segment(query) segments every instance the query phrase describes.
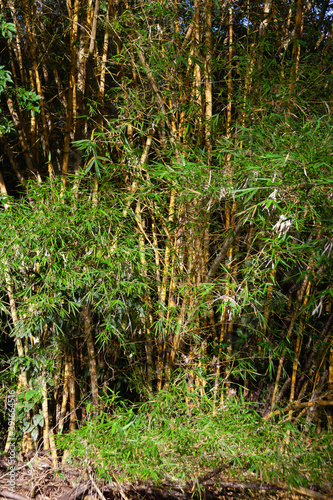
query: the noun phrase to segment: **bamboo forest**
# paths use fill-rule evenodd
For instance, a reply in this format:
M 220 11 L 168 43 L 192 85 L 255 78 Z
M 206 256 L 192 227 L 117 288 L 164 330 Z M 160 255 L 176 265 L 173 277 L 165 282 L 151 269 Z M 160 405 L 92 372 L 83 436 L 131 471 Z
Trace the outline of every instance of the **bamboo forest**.
M 9 0 L 0 0 L 0 443 L 0 497 L 15 499 L 131 499 L 333 498 L 333 0 Z

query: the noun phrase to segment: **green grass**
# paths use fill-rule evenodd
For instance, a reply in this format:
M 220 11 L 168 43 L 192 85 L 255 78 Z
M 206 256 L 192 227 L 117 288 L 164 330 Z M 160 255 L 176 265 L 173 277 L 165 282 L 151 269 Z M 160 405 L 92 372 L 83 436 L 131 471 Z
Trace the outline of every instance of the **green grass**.
M 266 422 L 250 405 L 231 400 L 222 408 L 218 408 L 214 414 L 212 401 L 192 393 L 187 395 L 187 404 L 184 392 L 176 387 L 170 392 L 161 392 L 148 402 L 137 405 L 123 404 L 113 398 L 113 415 L 103 412 L 70 435 L 57 436 L 59 446 L 70 451 L 72 463 L 89 463 L 95 470 L 98 477 L 112 480 L 115 475 L 119 481 L 152 481 L 156 483 L 169 482 L 180 485 L 200 477 L 213 468 L 227 466 L 222 473 L 227 477 L 240 480 L 257 478 L 268 481 L 306 487 L 310 484 L 320 485 L 331 480 L 333 476 L 333 457 L 332 434 L 327 433 L 317 434 L 310 428 L 305 432 L 289 422 Z

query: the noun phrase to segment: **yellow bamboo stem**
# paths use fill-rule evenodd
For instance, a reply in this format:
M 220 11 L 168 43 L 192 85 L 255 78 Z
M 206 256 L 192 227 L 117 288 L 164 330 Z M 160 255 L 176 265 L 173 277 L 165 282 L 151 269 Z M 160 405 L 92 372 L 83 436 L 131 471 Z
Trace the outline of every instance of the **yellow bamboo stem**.
M 273 410 L 277 394 L 279 381 L 280 381 L 285 354 L 285 348 L 279 361 L 276 379 L 272 397 L 271 404 L 271 410 Z M 304 279 L 301 287 L 298 293 L 298 303 L 303 305 L 303 298 L 307 288 L 309 278 L 308 273 Z M 296 307 L 294 312 L 293 312 L 291 320 L 286 337 L 286 340 L 289 340 L 297 317 L 299 313 L 299 309 Z M 306 296 L 304 300 L 308 300 Z

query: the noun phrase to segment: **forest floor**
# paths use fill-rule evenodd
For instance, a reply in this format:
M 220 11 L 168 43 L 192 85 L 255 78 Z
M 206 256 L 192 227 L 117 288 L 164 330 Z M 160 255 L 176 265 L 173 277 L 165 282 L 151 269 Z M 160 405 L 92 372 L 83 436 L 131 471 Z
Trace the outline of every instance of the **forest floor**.
M 9 458 L 0 454 L 0 499 L 23 500 L 33 499 L 40 500 L 222 500 L 226 499 L 253 500 L 266 499 L 285 500 L 313 498 L 321 500 L 333 500 L 333 446 L 331 429 L 317 433 L 315 426 L 295 425 L 287 420 L 267 421 L 251 406 L 234 400 L 215 411 L 210 402 L 187 405 L 187 401 L 175 388 L 173 393 L 162 391 L 151 400 L 135 405 L 112 399 L 112 406 L 105 405 L 96 416 L 88 414 L 86 420 L 74 432 L 55 435 L 56 450 L 61 463 L 55 471 L 49 451 L 40 450 L 25 456 L 16 454 L 15 473 L 11 475 Z
M 64 465 L 56 473 L 53 469 L 51 458 L 44 454 L 40 456 L 36 455 L 31 461 L 16 463 L 15 486 L 11 488 L 8 471 L 8 460 L 5 456 L 0 458 L 0 499 L 25 500 L 31 499 L 42 500 L 183 500 L 212 500 L 236 499 L 249 500 L 264 499 L 287 500 L 300 500 L 308 498 L 316 498 L 326 500 L 333 499 L 326 487 L 312 486 L 308 489 L 291 490 L 281 485 L 274 485 L 256 480 L 238 481 L 228 476 L 227 471 L 218 468 L 198 478 L 196 484 L 188 483 L 182 486 L 170 483 L 155 485 L 149 482 L 143 483 L 120 483 L 114 475 L 114 482 L 98 480 L 86 465 L 81 467 Z

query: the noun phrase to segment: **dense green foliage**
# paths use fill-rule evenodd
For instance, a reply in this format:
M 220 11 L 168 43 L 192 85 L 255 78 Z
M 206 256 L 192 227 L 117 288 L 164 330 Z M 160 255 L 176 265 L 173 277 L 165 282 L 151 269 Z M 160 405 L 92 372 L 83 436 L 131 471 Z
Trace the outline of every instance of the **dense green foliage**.
M 16 434 L 22 439 L 23 453 L 39 446 L 52 447 L 53 434 L 71 432 L 62 442 L 77 453 L 95 455 L 88 433 L 95 432 L 101 440 L 102 474 L 109 468 L 110 452 L 124 477 L 160 479 L 164 475 L 184 477 L 187 459 L 196 460 L 195 449 L 203 450 L 196 464 L 202 468 L 218 464 L 220 441 L 209 437 L 215 433 L 223 436 L 227 457 L 237 472 L 246 469 L 265 479 L 281 473 L 289 483 L 318 482 L 315 450 L 303 465 L 298 461 L 309 435 L 327 457 L 331 450 L 322 444 L 333 423 L 332 280 L 333 221 L 332 132 L 332 13 L 327 2 L 238 1 L 170 2 L 103 1 L 91 3 L 77 0 L 44 4 L 6 0 L 0 6 L 0 118 L 1 169 L 0 252 L 1 390 L 4 397 L 11 386 L 18 393 Z M 170 413 L 162 412 L 145 436 L 150 444 L 145 451 L 137 448 L 140 431 L 172 394 L 173 383 L 185 384 L 194 404 L 172 403 Z M 130 441 L 115 450 L 103 445 L 103 424 L 114 433 L 115 443 L 125 435 Z M 290 472 L 282 471 L 284 453 L 298 441 L 300 448 L 290 462 Z M 96 420 L 101 395 L 111 393 L 116 401 Z M 169 463 L 162 448 L 177 427 Z M 260 426 L 265 449 L 252 457 L 260 436 L 253 433 Z M 127 453 L 141 465 L 140 473 L 123 462 Z M 289 440 L 281 451 L 273 444 L 288 431 Z M 120 399 L 142 402 L 140 407 L 121 406 Z M 263 422 L 284 415 L 288 421 L 277 425 Z M 154 467 L 144 470 L 145 453 L 150 454 Z M 187 428 L 182 425 L 189 411 L 192 416 Z M 202 413 L 195 413 L 199 401 L 203 401 Z M 82 435 L 89 446 L 80 449 Z M 272 464 L 267 458 L 269 452 L 275 455 Z M 7 409 L 1 407 L 3 425 Z M 239 455 L 238 446 L 249 450 Z
M 89 463 L 99 476 L 113 482 L 115 477 L 125 481 L 150 481 L 184 486 L 204 475 L 206 471 L 219 467 L 224 468 L 229 477 L 239 480 L 264 480 L 275 484 L 307 487 L 312 484 L 329 484 L 333 471 L 332 460 L 326 460 L 333 452 L 330 434 L 316 435 L 314 427 L 301 423 L 308 430 L 306 434 L 289 422 L 272 423 L 264 421 L 250 405 L 233 398 L 227 402 L 216 415 L 211 397 L 188 393 L 184 387 L 175 386 L 167 392 L 163 391 L 147 403 L 131 406 L 112 397 L 103 400 L 114 413 L 102 411 L 96 420 L 92 418 L 81 428 L 69 436 L 59 436 L 58 443 L 70 452 L 69 463 Z M 312 453 L 308 452 L 311 445 Z

